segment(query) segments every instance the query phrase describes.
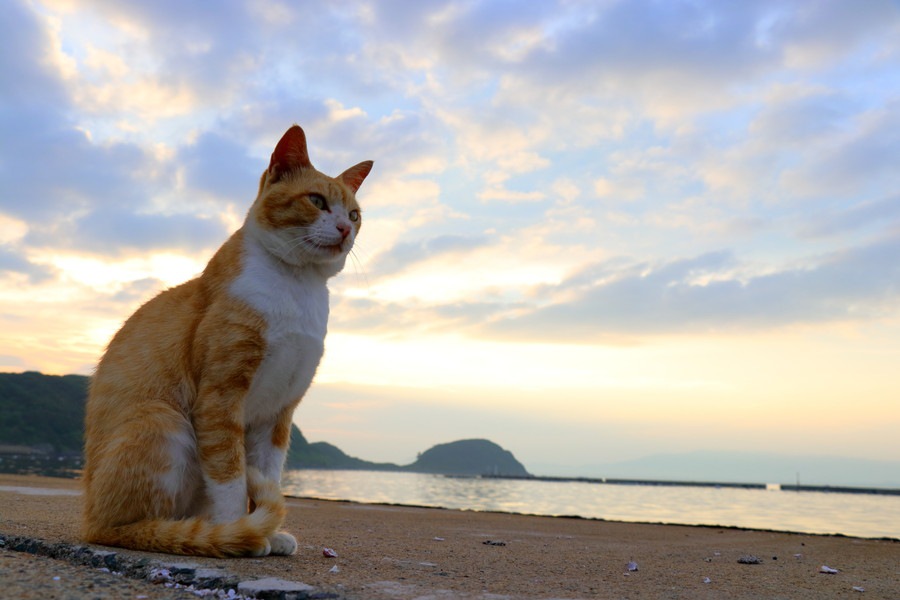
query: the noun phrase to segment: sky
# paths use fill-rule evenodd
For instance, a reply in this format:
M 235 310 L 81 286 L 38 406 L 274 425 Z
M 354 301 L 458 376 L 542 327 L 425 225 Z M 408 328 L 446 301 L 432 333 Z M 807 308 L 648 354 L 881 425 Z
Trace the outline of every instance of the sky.
M 159 292 L 197 275 L 220 244 L 241 225 L 276 141 L 293 122 L 306 129 L 312 163 L 331 176 L 367 158 L 376 165 L 357 195 L 365 216 L 352 259 L 331 284 L 331 316 L 324 360 L 294 419 L 310 441 L 325 440 L 362 459 L 406 464 L 433 444 L 483 436 L 510 450 L 535 474 L 556 474 L 650 455 L 710 451 L 900 460 L 900 4 L 892 1 L 652 1 L 216 2 L 75 0 L 8 0 L 0 33 L 0 370 L 90 374 L 111 335 L 136 308 Z

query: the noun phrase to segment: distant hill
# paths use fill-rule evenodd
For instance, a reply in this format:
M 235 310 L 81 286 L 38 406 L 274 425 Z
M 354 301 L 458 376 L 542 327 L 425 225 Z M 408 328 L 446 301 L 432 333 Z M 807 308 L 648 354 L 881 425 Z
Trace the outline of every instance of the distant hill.
M 0 445 L 26 446 L 56 454 L 80 453 L 82 448 L 84 409 L 89 377 L 77 375 L 52 376 L 34 372 L 27 372 L 19 374 L 0 373 Z
M 291 448 L 286 461 L 287 468 L 309 468 L 412 472 L 433 474 L 478 476 L 485 475 L 528 476 L 527 470 L 510 452 L 487 440 L 479 439 L 463 440 L 437 445 L 421 453 L 414 463 L 404 466 L 391 463 L 376 463 L 349 456 L 335 446 L 326 442 L 309 443 L 295 425 L 292 430 Z
M 89 381 L 89 377 L 77 375 L 54 376 L 33 372 L 19 373 L 0 373 L 0 454 L 35 452 L 46 454 L 79 454 L 82 448 L 84 409 Z M 528 475 L 524 468 L 511 453 L 486 440 L 466 440 L 436 446 L 422 453 L 414 464 L 404 466 L 388 463 L 377 463 L 350 456 L 335 446 L 326 442 L 309 443 L 295 424 L 292 428 L 291 444 L 286 460 L 286 468 L 303 468 L 399 471 L 464 475 L 498 474 L 505 475 Z
M 403 470 L 424 473 L 436 473 L 452 475 L 489 475 L 528 476 L 527 470 L 511 453 L 492 442 L 482 439 L 471 439 L 436 445 L 419 456 L 416 462 Z
M 376 463 L 349 456 L 337 447 L 326 442 L 309 443 L 296 425 L 292 425 L 291 443 L 286 460 L 286 468 L 338 469 L 357 470 L 371 470 L 375 471 L 384 470 L 396 471 L 402 468 L 392 463 Z

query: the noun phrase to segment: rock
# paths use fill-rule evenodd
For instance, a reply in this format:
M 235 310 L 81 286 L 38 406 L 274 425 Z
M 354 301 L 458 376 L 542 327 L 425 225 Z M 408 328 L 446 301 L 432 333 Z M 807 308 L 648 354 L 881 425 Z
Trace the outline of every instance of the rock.
M 238 593 L 263 600 L 306 600 L 316 593 L 316 588 L 307 584 L 274 578 L 265 578 L 263 579 L 240 582 L 237 587 Z
M 118 570 L 118 562 L 117 553 L 112 551 L 94 550 L 90 562 L 91 566 L 98 568 L 104 567 L 114 571 Z

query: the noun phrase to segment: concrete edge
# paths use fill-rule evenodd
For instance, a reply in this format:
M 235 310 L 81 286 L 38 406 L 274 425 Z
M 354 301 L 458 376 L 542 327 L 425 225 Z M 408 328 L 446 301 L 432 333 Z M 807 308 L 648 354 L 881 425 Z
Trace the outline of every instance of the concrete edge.
M 52 543 L 40 539 L 0 533 L 0 549 L 43 556 L 69 563 L 73 565 L 99 569 L 129 578 L 180 589 L 195 593 L 199 596 L 227 599 L 288 600 L 342 600 L 342 595 L 321 590 L 304 583 L 272 578 L 243 580 L 222 568 L 208 567 L 195 563 L 188 562 L 156 560 L 144 557 L 134 557 L 114 551 L 96 549 L 86 545 L 62 542 Z

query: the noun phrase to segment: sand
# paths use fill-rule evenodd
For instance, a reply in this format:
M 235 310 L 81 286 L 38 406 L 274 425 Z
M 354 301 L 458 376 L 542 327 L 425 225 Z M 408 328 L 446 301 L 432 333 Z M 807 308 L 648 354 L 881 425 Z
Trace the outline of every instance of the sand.
M 900 541 L 721 528 L 629 523 L 378 505 L 290 498 L 286 528 L 298 537 L 300 548 L 295 556 L 229 560 L 177 557 L 115 549 L 117 555 L 133 564 L 182 562 L 223 571 L 243 582 L 269 577 L 308 585 L 317 593 L 346 598 L 402 599 L 413 598 L 747 598 L 900 598 Z M 79 495 L 76 481 L 30 476 L 0 475 L 0 535 L 41 540 L 46 544 L 78 544 Z M 95 576 L 114 576 L 90 567 L 8 551 L 0 551 L 0 584 L 32 576 L 47 584 L 49 562 L 82 574 L 80 581 L 67 574 L 71 592 L 68 596 L 39 594 L 26 597 L 104 597 L 79 590 L 78 583 L 95 582 Z M 174 590 L 134 579 L 132 597 L 169 598 Z M 751 556 L 759 559 L 758 565 L 738 562 Z M 338 557 L 324 557 L 323 548 L 332 548 Z M 832 574 L 820 572 L 823 565 L 839 571 Z

